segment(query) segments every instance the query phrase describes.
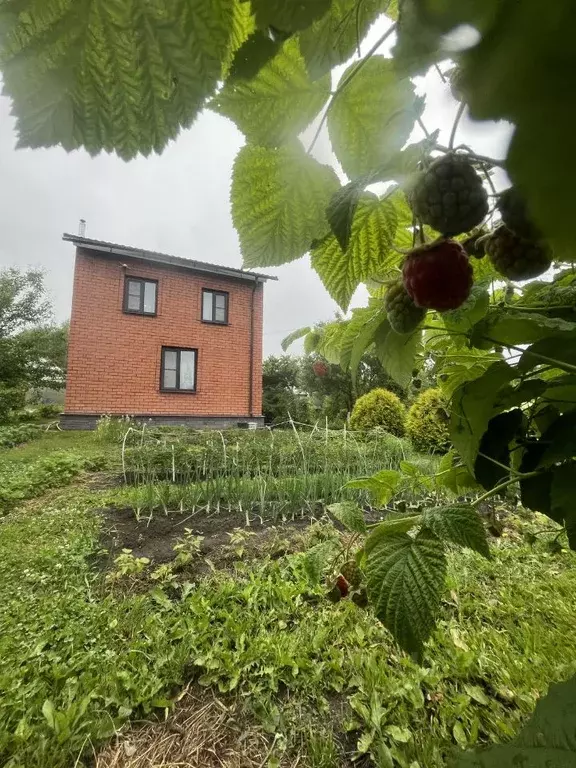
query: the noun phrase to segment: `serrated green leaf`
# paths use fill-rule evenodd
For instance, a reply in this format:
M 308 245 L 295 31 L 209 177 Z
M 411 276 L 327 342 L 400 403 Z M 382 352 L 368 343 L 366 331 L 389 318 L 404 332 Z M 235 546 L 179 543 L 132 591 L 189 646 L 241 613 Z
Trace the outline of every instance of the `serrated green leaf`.
M 320 332 L 313 330 L 304 337 L 304 350 L 305 354 L 310 354 L 316 351 L 322 339 L 322 336 Z
M 327 507 L 328 512 L 350 531 L 356 533 L 365 533 L 367 529 L 363 511 L 357 503 L 353 502 L 346 501 L 333 504 Z
M 347 321 L 338 321 L 324 325 L 322 329 L 321 337 L 317 345 L 316 351 L 331 363 L 336 364 L 340 362 L 341 347 L 342 341 L 347 325 Z
M 401 477 L 400 473 L 394 470 L 382 470 L 377 473 L 369 477 L 363 477 L 354 479 L 345 484 L 345 488 L 362 489 L 366 490 L 371 494 L 376 505 L 383 506 L 387 504 L 393 496 L 399 483 Z
M 393 61 L 382 56 L 374 56 L 352 77 L 357 64 L 352 64 L 343 75 L 343 81 L 350 79 L 335 99 L 328 113 L 328 129 L 333 149 L 346 174 L 352 179 L 370 172 L 376 167 L 382 165 L 403 146 L 411 134 L 415 121 L 423 111 L 423 101 L 416 99 L 414 87 L 409 79 L 399 79 Z
M 490 298 L 487 288 L 480 282 L 476 282 L 473 286 L 469 298 L 458 309 L 442 313 L 442 318 L 447 330 L 453 332 L 466 333 L 484 317 L 488 311 L 490 302 Z
M 331 0 L 251 0 L 257 24 L 261 28 L 271 27 L 286 32 L 294 32 L 305 29 L 326 14 L 330 8 Z
M 227 78 L 230 74 L 231 67 L 237 52 L 248 39 L 255 31 L 255 23 L 250 4 L 241 0 L 234 0 L 229 42 L 228 49 L 223 64 L 223 76 Z
M 386 263 L 395 263 L 399 261 L 399 255 L 393 248 L 397 222 L 395 203 L 389 199 L 379 199 L 371 193 L 364 193 L 358 204 L 352 224 L 352 235 L 347 249 L 344 253 L 334 235 L 328 235 L 314 247 L 311 253 L 312 265 L 319 275 L 329 293 L 342 309 L 346 310 L 355 291 L 360 283 L 384 268 Z
M 526 372 L 538 365 L 560 363 L 559 368 L 563 363 L 572 366 L 576 365 L 576 334 L 569 334 L 565 336 L 545 338 L 529 346 L 522 354 L 518 366 L 519 371 Z
M 235 0 L 175 0 L 171 3 L 143 3 L 138 0 L 108 0 L 79 8 L 79 4 L 70 0 L 26 0 L 20 3 L 14 25 L 0 29 L 0 59 L 5 93 L 11 97 L 20 147 L 61 146 L 68 151 L 84 146 L 92 155 L 102 151 L 115 151 L 124 159 L 161 151 L 184 128 L 189 126 L 217 86 L 232 41 Z
M 343 370 L 346 371 L 351 369 L 353 350 L 357 350 L 364 343 L 365 335 L 365 330 L 367 326 L 371 329 L 376 321 L 380 316 L 382 308 L 381 302 L 379 302 L 380 306 L 374 306 L 371 301 L 369 306 L 354 309 L 349 320 L 344 324 L 340 350 L 340 357 L 339 361 Z M 370 341 L 366 339 L 366 347 Z
M 561 376 L 549 381 L 544 381 L 538 380 L 543 388 L 543 395 L 546 401 L 557 407 L 559 411 L 563 413 L 573 409 L 576 405 L 576 375 Z
M 491 490 L 510 475 L 510 444 L 519 434 L 524 421 L 523 412 L 519 409 L 514 409 L 494 416 L 489 422 L 487 429 L 482 436 L 474 468 L 474 475 L 477 481 L 487 490 Z
M 356 383 L 358 368 L 365 352 L 374 342 L 382 325 L 388 323 L 387 316 L 382 304 L 380 308 L 375 311 L 370 319 L 368 319 L 357 335 L 350 350 L 349 367 L 354 384 Z M 346 335 L 343 344 L 348 340 Z
M 472 343 L 481 346 L 483 339 L 487 338 L 500 345 L 515 345 L 535 342 L 548 336 L 563 334 L 574 334 L 576 330 L 576 323 L 569 322 L 559 318 L 551 317 L 534 312 L 529 313 L 495 308 L 489 311 L 485 318 L 475 326 L 471 339 Z
M 485 530 L 477 511 L 470 505 L 461 504 L 434 508 L 425 510 L 422 516 L 422 524 L 431 529 L 439 539 L 464 547 L 471 549 L 489 559 L 490 554 Z
M 248 81 L 230 79 L 209 105 L 216 112 L 233 120 L 250 142 L 266 146 L 279 146 L 297 137 L 311 122 L 328 99 L 330 91 L 330 78 L 326 77 L 313 82 L 309 77 L 296 38 L 285 41 L 277 55 L 263 65 L 256 76 Z
M 392 330 L 387 320 L 379 325 L 375 335 L 375 353 L 388 375 L 402 387 L 407 387 L 411 379 L 416 357 L 422 347 L 422 330 L 417 330 L 409 335 L 399 334 Z
M 455 447 L 469 469 L 473 470 L 481 439 L 487 427 L 489 421 L 496 413 L 496 406 L 497 396 L 501 387 L 515 378 L 515 372 L 506 362 L 500 361 L 492 364 L 482 376 L 466 383 L 458 388 L 453 395 L 450 426 L 450 436 Z
M 576 33 L 576 20 L 573 3 L 563 0 L 555 4 L 553 13 L 542 13 L 541 3 L 536 0 L 526 0 L 521 7 L 513 5 L 506 9 L 505 19 L 499 16 L 500 4 L 492 0 L 493 20 L 485 29 L 481 41 L 463 55 L 462 85 L 474 119 L 506 119 L 516 127 L 508 152 L 507 170 L 512 180 L 524 193 L 534 217 L 559 251 L 574 252 L 571 197 L 576 169 L 576 158 L 570 149 L 573 143 L 571 127 L 576 122 L 576 105 L 564 97 L 571 85 L 570 71 L 576 66 L 576 56 L 572 42 Z M 554 127 L 547 118 L 552 112 L 555 116 Z M 539 145 L 548 147 L 544 153 L 538 151 Z
M 250 36 L 239 48 L 236 52 L 231 65 L 228 79 L 229 81 L 241 79 L 250 80 L 254 78 L 266 64 L 272 60 L 279 53 L 282 43 L 278 40 L 274 40 L 269 36 L 260 30 L 256 30 Z
M 305 154 L 301 147 L 284 147 L 276 150 L 248 145 L 240 150 L 234 165 L 231 196 L 233 222 L 238 232 L 245 267 L 278 265 L 297 259 L 307 252 L 313 240 L 323 237 L 329 228 L 325 213 L 328 203 L 339 184 L 334 171 Z
M 475 479 L 466 466 L 462 465 L 452 449 L 441 459 L 439 467 L 439 473 L 436 479 L 437 484 L 441 487 L 446 487 L 454 493 L 460 495 L 463 490 L 479 487 Z
M 529 509 L 551 515 L 551 492 L 553 476 L 552 471 L 545 471 L 533 477 L 524 478 L 520 480 L 520 494 L 522 505 Z M 523 454 L 519 469 L 521 473 L 529 473 L 536 469 L 539 464 L 545 449 L 541 443 L 533 443 L 528 445 Z
M 382 4 L 381 0 L 364 0 L 360 3 L 355 0 L 333 0 L 329 12 L 300 34 L 301 49 L 311 76 L 315 79 L 328 73 L 336 66 L 349 60 L 379 14 Z
M 378 617 L 403 649 L 410 653 L 420 654 L 424 643 L 432 632 L 439 609 L 446 571 L 446 559 L 442 543 L 432 532 L 422 529 L 414 539 L 406 533 L 389 535 L 382 533 L 378 526 L 366 540 L 366 574 L 368 595 Z
M 297 340 L 304 337 L 311 332 L 311 326 L 307 326 L 293 331 L 284 338 L 281 343 L 281 348 L 285 353 L 291 345 Z
M 504 386 L 499 393 L 496 405 L 503 408 L 510 408 L 521 405 L 526 402 L 529 402 L 541 396 L 547 390 L 548 386 L 547 382 L 537 379 L 529 379 L 522 382 L 515 388 L 509 385 Z
M 415 527 L 421 520 L 421 515 L 403 515 L 401 516 L 388 518 L 374 529 L 374 533 L 379 530 L 379 536 L 386 536 L 407 533 Z
M 576 457 L 576 412 L 573 411 L 562 415 L 551 424 L 541 436 L 540 443 L 544 449 L 542 457 L 538 465 L 540 467 L 549 466 L 559 461 Z
M 347 250 L 352 232 L 352 227 L 354 216 L 363 192 L 364 185 L 356 182 L 350 182 L 335 193 L 327 209 L 327 217 L 333 234 L 343 252 Z

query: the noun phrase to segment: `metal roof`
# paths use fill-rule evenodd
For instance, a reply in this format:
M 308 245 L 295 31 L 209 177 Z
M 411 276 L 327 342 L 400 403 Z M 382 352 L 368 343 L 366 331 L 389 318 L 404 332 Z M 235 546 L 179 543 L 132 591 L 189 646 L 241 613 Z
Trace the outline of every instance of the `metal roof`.
M 188 269 L 209 274 L 243 280 L 272 280 L 277 281 L 277 277 L 236 268 L 223 266 L 141 249 L 88 238 L 67 233 L 63 233 L 63 240 L 71 242 L 77 246 L 104 254 L 136 258 L 153 263 Z

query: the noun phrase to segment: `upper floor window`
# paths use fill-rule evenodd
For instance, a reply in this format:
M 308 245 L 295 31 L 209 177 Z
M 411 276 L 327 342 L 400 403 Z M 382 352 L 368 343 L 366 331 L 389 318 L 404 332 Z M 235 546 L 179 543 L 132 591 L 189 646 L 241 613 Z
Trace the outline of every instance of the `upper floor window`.
M 193 349 L 179 348 L 163 347 L 161 361 L 161 391 L 184 392 L 194 392 L 196 388 L 197 350 Z
M 131 277 L 125 277 L 124 304 L 124 313 L 147 315 L 156 315 L 157 307 L 157 289 L 158 285 L 157 281 L 147 279 Z
M 228 324 L 228 306 L 229 294 L 225 292 L 203 289 L 202 298 L 202 321 L 217 324 Z

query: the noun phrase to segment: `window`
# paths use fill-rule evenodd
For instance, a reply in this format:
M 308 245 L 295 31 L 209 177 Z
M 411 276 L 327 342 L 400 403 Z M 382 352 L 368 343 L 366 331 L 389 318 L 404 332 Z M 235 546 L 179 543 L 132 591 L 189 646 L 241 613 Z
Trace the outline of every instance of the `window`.
M 124 312 L 127 313 L 145 315 L 156 315 L 157 297 L 157 281 L 130 277 L 126 277 L 125 281 L 124 302 Z
M 228 324 L 228 306 L 229 294 L 226 292 L 218 292 L 206 289 L 203 289 L 202 300 L 202 321 L 217 324 Z
M 184 392 L 195 392 L 196 386 L 197 350 L 193 349 L 185 349 L 162 347 L 161 370 L 161 391 Z

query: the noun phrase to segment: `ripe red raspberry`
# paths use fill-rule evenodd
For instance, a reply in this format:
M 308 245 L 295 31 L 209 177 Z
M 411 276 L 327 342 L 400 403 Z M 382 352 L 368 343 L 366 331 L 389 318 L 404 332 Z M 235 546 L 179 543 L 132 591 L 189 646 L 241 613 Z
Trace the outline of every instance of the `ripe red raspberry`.
M 328 372 L 328 366 L 322 361 L 319 360 L 313 363 L 313 370 L 315 374 L 319 377 L 325 377 Z
M 403 268 L 403 281 L 407 292 L 417 306 L 428 309 L 434 309 L 441 312 L 458 308 L 468 298 L 473 282 L 473 273 L 467 254 L 459 243 L 449 240 L 415 249 L 407 256 Z

